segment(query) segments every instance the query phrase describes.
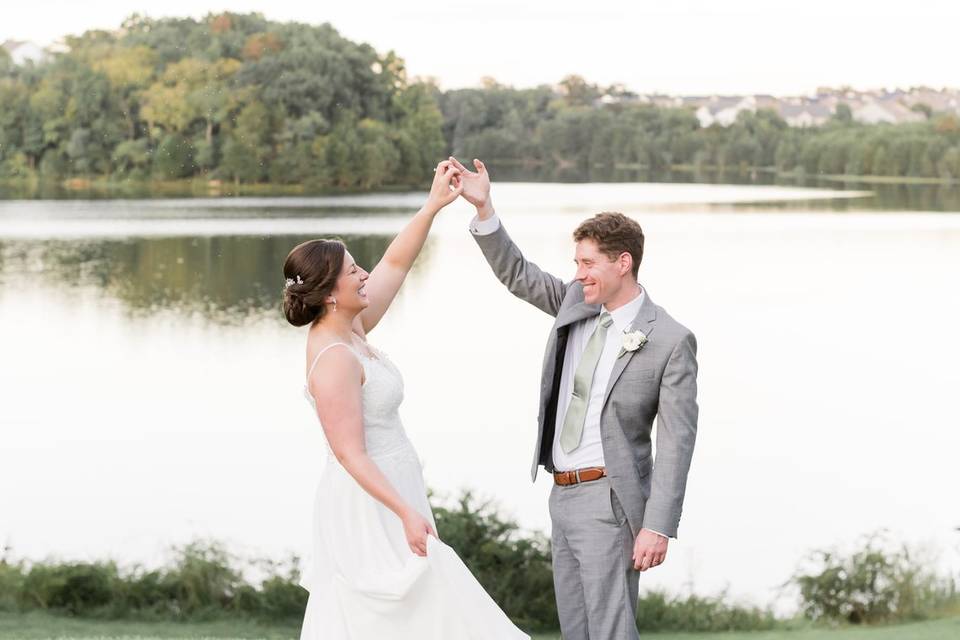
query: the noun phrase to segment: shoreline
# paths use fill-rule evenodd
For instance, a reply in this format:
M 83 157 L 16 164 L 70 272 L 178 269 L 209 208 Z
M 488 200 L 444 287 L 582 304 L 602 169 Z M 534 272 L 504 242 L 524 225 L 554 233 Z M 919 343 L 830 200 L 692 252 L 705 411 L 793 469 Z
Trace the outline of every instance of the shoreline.
M 407 184 L 384 186 L 374 189 L 321 187 L 307 183 L 289 184 L 267 183 L 240 183 L 201 179 L 157 180 L 113 180 L 102 177 L 48 181 L 36 178 L 0 179 L 0 200 L 31 199 L 71 199 L 75 198 L 108 199 L 138 198 L 157 199 L 178 197 L 223 198 L 250 196 L 330 196 L 384 193 L 400 193 L 424 188 L 424 185 Z M 500 182 L 569 182 L 575 184 L 587 182 L 600 183 L 649 183 L 668 182 L 679 175 L 697 174 L 715 179 L 692 181 L 697 184 L 765 185 L 788 186 L 775 180 L 785 180 L 798 187 L 813 187 L 819 183 L 847 185 L 924 186 L 959 187 L 960 181 L 946 178 L 833 174 L 813 175 L 796 172 L 782 172 L 770 167 L 757 167 L 744 170 L 724 170 L 718 167 L 696 167 L 692 165 L 675 165 L 665 172 L 653 173 L 639 165 L 613 165 L 613 172 L 637 172 L 636 180 L 604 180 L 592 175 L 586 180 L 519 179 L 515 176 L 509 176 Z M 521 167 L 520 163 L 500 162 L 503 167 Z M 756 180 L 761 175 L 768 180 Z M 528 170 L 530 165 L 521 165 Z

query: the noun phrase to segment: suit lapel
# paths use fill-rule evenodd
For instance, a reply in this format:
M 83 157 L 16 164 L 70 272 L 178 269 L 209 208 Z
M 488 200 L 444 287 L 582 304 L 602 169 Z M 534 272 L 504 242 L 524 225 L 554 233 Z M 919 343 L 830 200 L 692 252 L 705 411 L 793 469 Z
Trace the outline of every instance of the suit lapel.
M 570 326 L 577 321 L 599 315 L 601 306 L 580 302 L 560 311 L 555 322 L 550 340 L 552 347 L 552 358 L 549 354 L 545 360 L 542 374 L 541 403 L 541 410 L 545 407 L 549 400 L 549 394 L 554 385 L 554 377 L 559 376 L 568 337 Z
M 548 470 L 552 470 L 552 452 L 555 428 L 557 398 L 564 356 L 571 325 L 577 321 L 596 316 L 600 314 L 600 306 L 580 302 L 561 310 L 556 319 L 548 348 L 544 363 L 541 381 L 540 424 L 537 457 L 537 463 L 545 465 Z
M 628 328 L 628 332 L 641 331 L 649 338 L 654 329 L 657 315 L 656 308 L 645 289 L 645 297 L 637 314 Z M 615 384 L 631 359 L 643 350 L 642 348 L 631 352 L 628 352 L 616 359 L 605 391 L 603 407 L 605 406 Z
M 570 325 L 577 321 L 599 315 L 601 310 L 600 305 L 588 304 L 584 302 L 580 302 L 562 311 L 558 315 L 554 325 L 554 330 L 556 331 L 562 328 Z

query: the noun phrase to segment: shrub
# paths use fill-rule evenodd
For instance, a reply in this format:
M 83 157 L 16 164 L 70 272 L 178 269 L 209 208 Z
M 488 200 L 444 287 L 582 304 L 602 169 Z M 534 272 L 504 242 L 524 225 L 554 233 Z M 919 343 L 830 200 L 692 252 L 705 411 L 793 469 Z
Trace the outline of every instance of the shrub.
M 809 573 L 797 572 L 791 582 L 799 587 L 804 615 L 813 620 L 867 624 L 921 619 L 931 616 L 957 599 L 957 587 L 954 580 L 940 576 L 919 559 L 917 552 L 904 545 L 892 545 L 882 532 L 869 535 L 859 550 L 846 555 L 834 550 L 816 550 L 809 560 L 813 566 Z
M 768 630 L 776 627 L 777 620 L 771 610 L 730 603 L 725 593 L 714 597 L 704 597 L 691 594 L 684 597 L 670 595 L 662 591 L 655 590 L 642 595 L 638 603 L 637 616 L 638 627 L 643 631 L 653 632 L 668 631 L 690 631 L 703 632 Z
M 114 592 L 114 585 L 119 579 L 116 565 L 112 562 L 92 563 L 35 564 L 27 572 L 23 581 L 20 598 L 21 604 L 24 608 L 58 609 L 74 615 L 88 615 L 99 611 L 111 603 Z
M 18 598 L 23 589 L 24 577 L 24 568 L 23 563 L 10 563 L 5 556 L 0 558 L 0 611 L 15 611 L 19 609 L 19 603 Z
M 215 611 L 234 609 L 234 601 L 239 589 L 244 583 L 239 570 L 235 567 L 236 558 L 227 552 L 219 542 L 196 541 L 180 547 L 176 547 L 174 565 L 163 576 L 163 589 L 169 594 L 177 612 L 185 617 L 202 618 Z

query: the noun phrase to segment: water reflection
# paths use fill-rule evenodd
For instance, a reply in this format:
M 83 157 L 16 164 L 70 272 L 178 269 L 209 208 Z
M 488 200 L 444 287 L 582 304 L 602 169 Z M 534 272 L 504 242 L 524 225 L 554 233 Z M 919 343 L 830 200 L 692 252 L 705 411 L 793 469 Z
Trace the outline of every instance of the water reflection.
M 740 185 L 805 187 L 843 191 L 873 191 L 872 197 L 852 202 L 839 199 L 831 201 L 809 201 L 814 210 L 837 210 L 960 211 L 960 185 L 944 183 L 935 184 L 883 183 L 844 181 L 824 178 L 817 175 L 780 175 L 770 171 L 747 170 L 722 171 L 698 168 L 657 171 L 600 166 L 588 168 L 548 165 L 526 166 L 489 162 L 490 169 L 498 182 L 565 183 L 648 183 Z M 79 190 L 66 188 L 60 183 L 32 183 L 0 182 L 0 201 L 14 199 L 51 200 L 91 200 L 100 201 L 121 198 L 145 198 L 169 200 L 191 198 L 205 206 L 214 204 L 222 211 L 231 210 L 232 196 L 262 196 L 267 198 L 279 196 L 346 198 L 357 197 L 338 193 L 314 192 L 262 185 L 235 192 L 230 185 L 212 190 L 190 183 L 150 184 L 120 181 L 106 186 L 95 186 Z M 379 213 L 393 213 L 407 211 L 404 206 L 389 208 L 377 207 Z M 287 211 L 277 210 L 271 213 L 308 214 L 301 208 L 292 208 Z M 367 204 L 359 204 L 365 215 L 373 213 Z M 241 215 L 250 213 L 250 208 L 241 206 L 236 208 Z M 342 211 L 345 203 L 339 203 L 330 211 Z M 323 212 L 322 208 L 309 212 L 312 216 Z M 786 208 L 796 208 L 794 202 L 785 204 Z
M 313 236 L 294 235 L 62 240 L 0 240 L 0 286 L 35 278 L 47 286 L 66 292 L 80 288 L 92 290 L 105 297 L 119 301 L 133 316 L 164 310 L 191 315 L 199 314 L 209 320 L 220 323 L 238 323 L 255 316 L 279 316 L 282 282 L 282 263 L 290 249 Z M 359 264 L 371 269 L 383 255 L 392 237 L 383 235 L 340 235 Z

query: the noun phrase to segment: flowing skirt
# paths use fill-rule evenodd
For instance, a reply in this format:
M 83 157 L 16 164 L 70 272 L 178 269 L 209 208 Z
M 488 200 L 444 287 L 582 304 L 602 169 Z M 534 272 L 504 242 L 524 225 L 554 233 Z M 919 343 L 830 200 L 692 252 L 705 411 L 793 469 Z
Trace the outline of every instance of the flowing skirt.
M 451 548 L 430 535 L 426 557 L 416 556 L 408 547 L 400 518 L 363 490 L 331 454 L 321 478 L 315 499 L 313 559 L 307 563 L 301 583 L 310 593 L 300 640 L 500 640 L 529 639 L 528 635 L 517 629 L 490 597 Z M 433 524 L 419 459 L 409 443 L 396 451 L 373 458 L 399 494 Z

